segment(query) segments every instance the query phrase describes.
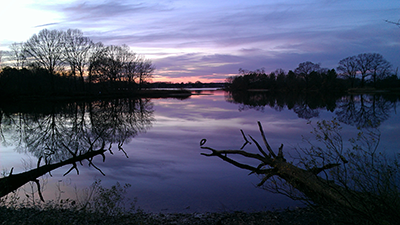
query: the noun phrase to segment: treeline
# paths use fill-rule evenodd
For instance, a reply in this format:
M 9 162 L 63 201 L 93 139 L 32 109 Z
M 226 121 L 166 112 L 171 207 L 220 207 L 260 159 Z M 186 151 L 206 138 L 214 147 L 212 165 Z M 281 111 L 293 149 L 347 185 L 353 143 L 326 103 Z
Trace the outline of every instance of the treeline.
M 3 69 L 0 74 L 0 92 L 3 96 L 12 95 L 16 96 L 33 94 L 37 95 L 58 94 L 62 95 L 68 93 L 83 94 L 106 93 L 112 93 L 126 91 L 130 92 L 140 90 L 151 78 L 155 68 L 151 61 L 135 53 L 126 45 L 118 46 L 114 45 L 106 46 L 100 42 L 95 43 L 88 37 L 84 36 L 82 31 L 74 29 L 70 29 L 66 31 L 52 30 L 43 29 L 38 34 L 34 34 L 28 41 L 21 43 L 14 43 L 11 45 L 8 60 L 8 66 Z
M 349 89 L 358 87 L 363 88 L 367 87 L 380 88 L 400 88 L 400 81 L 397 75 L 397 71 L 394 72 L 390 63 L 384 59 L 382 55 L 375 53 L 365 53 L 355 56 L 348 57 L 339 61 L 339 66 L 335 69 L 322 68 L 319 63 L 314 63 L 309 61 L 301 63 L 294 71 L 290 69 L 287 73 L 283 70 L 279 69 L 268 74 L 262 69 L 258 69 L 254 71 L 250 71 L 239 69 L 239 75 L 227 78 L 227 88 L 232 91 L 242 91 L 254 89 L 267 89 L 271 91 L 300 92 L 298 91 L 316 91 L 324 93 L 341 92 Z

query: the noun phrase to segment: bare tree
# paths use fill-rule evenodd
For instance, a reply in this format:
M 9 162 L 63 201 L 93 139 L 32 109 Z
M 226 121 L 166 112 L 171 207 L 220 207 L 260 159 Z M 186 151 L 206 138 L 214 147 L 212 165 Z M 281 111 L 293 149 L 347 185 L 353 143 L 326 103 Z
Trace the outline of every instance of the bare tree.
M 89 85 L 94 80 L 94 76 L 95 76 L 98 65 L 101 61 L 100 59 L 103 57 L 105 50 L 105 49 L 104 45 L 100 42 L 94 44 L 90 51 L 89 62 L 88 71 Z
M 377 53 L 373 53 L 372 56 L 373 60 L 371 64 L 370 72 L 373 80 L 374 86 L 375 86 L 378 79 L 383 79 L 391 74 L 392 65 L 385 59 L 384 59 L 382 55 Z
M 11 49 L 12 56 L 11 57 L 14 62 L 14 67 L 18 68 L 24 68 L 24 67 L 26 63 L 26 59 L 27 60 L 23 53 L 23 43 L 12 43 L 9 48 Z
M 64 32 L 56 30 L 49 30 L 45 29 L 40 31 L 37 35 L 35 33 L 23 46 L 23 52 L 24 56 L 34 64 L 47 70 L 51 74 L 55 74 L 55 71 L 57 71 L 62 63 L 63 59 L 64 47 L 63 36 L 64 38 Z
M 358 65 L 359 71 L 361 74 L 361 87 L 363 88 L 365 84 L 365 78 L 371 75 L 369 72 L 370 72 L 374 59 L 374 57 L 372 53 L 363 53 L 356 56 L 356 60 Z
M 134 53 L 130 51 L 127 51 L 125 57 L 125 62 L 123 67 L 124 71 L 124 78 L 127 79 L 130 88 L 132 88 L 132 84 L 133 84 L 136 77 L 136 73 L 139 66 L 139 64 L 137 60 L 137 55 Z
M 95 65 L 94 70 L 95 68 L 96 78 L 102 81 L 109 81 L 112 83 L 119 79 L 123 78 L 123 67 L 125 63 L 126 56 L 129 51 L 129 47 L 125 45 L 121 46 L 112 45 L 104 48 L 102 50 L 100 57 L 97 58 L 94 64 Z
M 93 42 L 88 37 L 84 37 L 82 31 L 74 29 L 67 30 L 64 38 L 65 60 L 69 63 L 73 76 L 76 76 L 76 72 L 79 72 L 80 79 L 83 87 L 84 87 L 84 77 L 85 69 L 89 62 L 89 56 L 91 52 L 90 51 L 93 47 Z
M 354 82 L 358 74 L 361 76 L 361 87 L 364 87 L 366 80 L 366 78 L 371 77 L 375 86 L 378 79 L 382 79 L 390 75 L 392 71 L 392 65 L 385 59 L 384 59 L 382 55 L 378 53 L 363 53 L 355 56 L 351 56 L 346 58 L 339 61 L 339 65 L 336 69 L 341 72 L 340 76 L 347 77 L 351 82 L 351 87 L 354 87 Z
M 361 87 L 364 87 L 365 83 L 365 79 L 370 76 L 373 78 L 374 85 L 376 83 L 377 79 L 382 77 L 382 78 L 386 76 L 390 73 L 391 68 L 391 64 L 387 61 L 385 60 L 381 54 L 377 53 L 363 53 L 356 56 L 356 59 L 359 71 L 361 75 Z
M 358 64 L 356 58 L 356 56 L 352 56 L 348 57 L 339 61 L 339 65 L 337 68 L 338 71 L 342 73 L 340 75 L 346 78 L 350 79 L 352 89 L 354 86 L 354 81 L 355 81 L 358 70 Z
M 137 59 L 137 68 L 136 72 L 138 80 L 139 88 L 140 91 L 142 87 L 145 82 L 152 78 L 152 73 L 155 69 L 155 68 L 151 61 L 142 57 Z
M 316 64 L 309 61 L 301 63 L 300 63 L 298 67 L 294 70 L 295 74 L 304 78 L 312 72 L 318 72 L 320 69 L 320 64 L 318 63 Z
M 152 77 L 152 73 L 155 69 L 151 61 L 137 55 L 133 52 L 130 49 L 127 45 L 117 46 L 112 45 L 105 47 L 100 51 L 96 55 L 96 57 L 92 57 L 91 64 L 91 72 L 98 80 L 103 81 L 109 81 L 112 83 L 117 80 L 124 81 L 133 82 L 138 83 L 140 89 L 144 83 Z
M 313 72 L 318 72 L 322 69 L 321 68 L 319 63 L 316 64 L 309 61 L 301 63 L 300 63 L 298 67 L 294 71 L 297 76 L 303 78 L 306 82 L 306 87 L 308 87 L 309 75 Z

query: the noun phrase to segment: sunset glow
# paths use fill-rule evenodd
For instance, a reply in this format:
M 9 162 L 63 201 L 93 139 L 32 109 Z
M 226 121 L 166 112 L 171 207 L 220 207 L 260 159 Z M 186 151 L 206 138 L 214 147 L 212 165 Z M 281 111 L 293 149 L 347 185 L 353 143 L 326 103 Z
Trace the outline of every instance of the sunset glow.
M 70 28 L 79 29 L 96 42 L 100 41 L 107 45 L 118 45 L 127 44 L 135 52 L 152 60 L 156 68 L 153 81 L 184 82 L 222 82 L 229 76 L 237 74 L 239 68 L 251 70 L 265 68 L 266 73 L 282 67 L 286 71 L 295 69 L 299 63 L 306 61 L 321 63 L 321 67 L 336 68 L 339 60 L 352 55 L 369 52 L 381 53 L 396 68 L 400 66 L 400 30 L 396 25 L 385 22 L 385 20 L 398 21 L 400 13 L 400 2 L 396 0 L 372 1 L 317 1 L 313 0 L 301 1 L 286 0 L 281 2 L 260 0 L 250 1 L 206 1 L 196 2 L 183 0 L 177 1 L 156 0 L 143 2 L 121 1 L 80 1 L 76 0 L 54 1 L 26 1 L 3 2 L 0 11 L 3 31 L 0 40 L 0 50 L 6 51 L 11 43 L 25 41 L 34 34 L 43 29 L 66 30 Z

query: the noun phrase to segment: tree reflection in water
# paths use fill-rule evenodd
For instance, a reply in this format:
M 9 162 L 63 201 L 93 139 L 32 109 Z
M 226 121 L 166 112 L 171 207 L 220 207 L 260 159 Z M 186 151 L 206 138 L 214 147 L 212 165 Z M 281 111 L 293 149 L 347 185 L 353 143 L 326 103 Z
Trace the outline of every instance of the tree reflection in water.
M 374 128 L 378 127 L 381 123 L 389 118 L 391 110 L 396 108 L 396 101 L 389 100 L 385 98 L 381 95 L 365 95 L 361 94 L 356 96 L 352 95 L 347 96 L 343 98 L 338 101 L 338 108 L 336 114 L 340 122 L 350 125 L 362 128 Z
M 73 165 L 67 173 L 74 169 L 79 173 L 76 162 L 88 159 L 89 164 L 102 172 L 99 168 L 94 165 L 91 160 L 95 155 L 103 154 L 106 149 L 112 154 L 112 147 L 114 143 L 118 146 L 118 150 L 123 151 L 127 155 L 123 148 L 123 144 L 128 142 L 138 134 L 150 128 L 153 120 L 153 105 L 149 99 L 114 99 L 104 101 L 82 102 L 67 103 L 63 104 L 16 105 L 2 107 L 0 113 L 0 125 L 1 139 L 4 145 L 15 144 L 18 152 L 30 154 L 38 158 L 37 169 L 14 175 L 10 172 L 9 176 L 0 179 L 0 183 L 6 188 L 2 188 L 0 197 L 30 181 L 34 181 L 38 184 L 37 177 L 57 168 L 69 164 Z M 13 179 L 22 174 L 17 182 Z
M 381 123 L 389 118 L 390 111 L 395 109 L 399 99 L 390 95 L 378 95 L 380 94 L 368 95 L 365 94 L 342 96 L 314 94 L 299 94 L 279 93 L 257 92 L 228 92 L 225 97 L 226 101 L 239 105 L 239 111 L 251 109 L 259 111 L 264 111 L 265 107 L 268 106 L 278 111 L 281 111 L 286 108 L 296 113 L 299 118 L 310 119 L 319 116 L 321 110 L 333 112 L 337 115 L 339 121 L 346 124 L 362 128 L 370 127 L 373 128 L 378 127 Z

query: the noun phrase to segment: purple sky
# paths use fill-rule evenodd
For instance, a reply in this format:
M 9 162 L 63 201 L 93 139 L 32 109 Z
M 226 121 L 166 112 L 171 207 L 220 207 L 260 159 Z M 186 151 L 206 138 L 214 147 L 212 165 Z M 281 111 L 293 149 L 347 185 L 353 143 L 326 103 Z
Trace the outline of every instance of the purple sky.
M 288 0 L 284 1 L 256 0 L 246 1 L 242 0 L 218 1 L 161 0 L 137 1 L 124 0 L 116 1 L 42 1 L 24 0 L 1 3 L 0 16 L 3 31 L 0 37 L 0 49 L 5 50 L 10 43 L 25 41 L 34 34 L 45 28 L 65 30 L 69 28 L 79 29 L 95 41 L 100 41 L 106 44 L 128 44 L 133 51 L 144 55 L 153 61 L 156 67 L 154 81 L 223 81 L 228 76 L 237 74 L 239 68 L 251 70 L 263 68 L 269 73 L 280 67 L 287 71 L 296 68 L 299 63 L 306 61 L 321 63 L 323 67 L 336 68 L 338 61 L 346 57 L 361 53 L 374 52 L 382 54 L 395 68 L 400 66 L 400 28 L 384 20 L 398 21 L 400 17 L 400 1 L 396 0 L 316 0 L 300 1 Z

